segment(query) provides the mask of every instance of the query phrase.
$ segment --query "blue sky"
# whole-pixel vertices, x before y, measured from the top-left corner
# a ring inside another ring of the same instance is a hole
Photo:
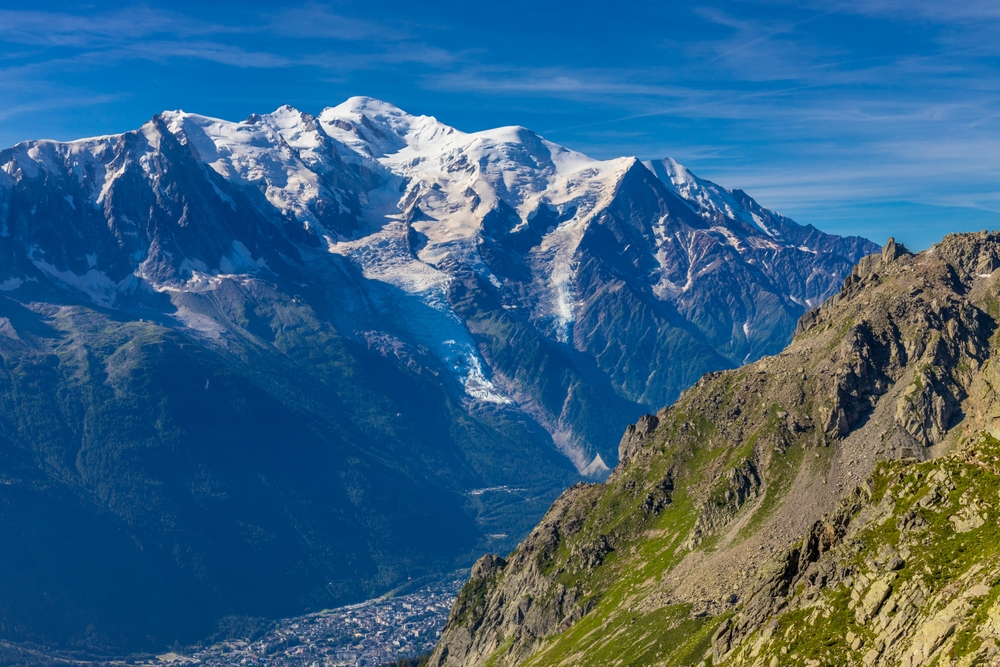
[[[0,146],[31,138],[67,139],[134,129],[158,111],[178,108],[235,120],[288,103],[313,114],[352,95],[371,95],[470,131],[502,125],[522,124],[557,142],[595,156],[674,157],[705,178],[745,190],[764,205],[832,232],[863,234],[881,243],[890,234],[919,249],[951,231],[1000,227],[1000,3],[991,1],[865,0],[835,4],[811,0],[762,2],[452,2],[218,2],[49,3],[6,1],[0,14]]]

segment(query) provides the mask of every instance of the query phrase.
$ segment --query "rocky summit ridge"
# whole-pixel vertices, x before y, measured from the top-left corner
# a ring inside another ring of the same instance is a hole
[[[629,426],[620,444],[620,462],[604,484],[578,484],[561,495],[529,537],[509,557],[486,556],[476,564],[429,663],[438,667],[488,665],[734,665],[759,667],[841,665],[993,665],[1000,661],[1000,572],[997,568],[1000,473],[1000,403],[996,391],[1000,361],[1000,234],[955,234],[916,256],[894,242],[858,263],[838,294],[804,316],[788,349],[738,369],[708,374],[670,406]]]

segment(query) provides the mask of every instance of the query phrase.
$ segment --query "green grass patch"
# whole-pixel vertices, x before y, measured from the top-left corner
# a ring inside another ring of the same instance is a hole
[[[691,618],[689,605],[678,605],[662,608],[647,614],[628,613],[616,608],[605,610],[603,606],[566,632],[553,638],[525,664],[536,667],[552,665],[576,665],[580,667],[643,667],[648,666],[677,667],[698,663],[709,649],[712,635],[723,617]]]

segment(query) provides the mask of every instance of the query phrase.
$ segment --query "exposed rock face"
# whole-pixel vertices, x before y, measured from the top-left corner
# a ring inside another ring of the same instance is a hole
[[[578,484],[563,493],[540,523],[507,562],[489,554],[476,563],[469,581],[460,594],[452,611],[453,638],[437,652],[440,664],[462,664],[471,663],[502,648],[503,638],[514,634],[539,639],[566,628],[589,611],[589,604],[580,600],[579,591],[556,582],[552,566],[558,557],[558,546],[579,532],[600,491],[599,485]],[[598,536],[597,541],[578,545],[576,559],[582,569],[593,569],[611,549],[606,536]],[[497,595],[501,595],[506,604],[496,605]],[[529,654],[523,651],[516,658],[526,658]]]
[[[806,571],[792,576],[788,585],[779,588],[763,576],[752,598],[713,639],[714,664],[737,665],[808,664],[809,658],[823,664],[896,666],[995,664],[1000,657],[1000,629],[992,621],[1000,572],[996,562],[995,526],[951,526],[945,516],[995,494],[1000,462],[1000,442],[985,432],[962,443],[954,454],[922,464],[905,461],[883,463],[874,475],[875,496],[871,498],[872,487],[866,486],[844,502],[835,515],[848,526]],[[998,501],[990,499],[995,514]],[[829,659],[830,646],[836,659]],[[963,534],[978,531],[974,537]]]
[[[577,488],[565,494],[545,519],[546,568],[532,574],[515,564],[540,545],[538,531],[511,555],[510,565],[483,589],[476,630],[454,614],[430,663],[437,666],[508,665],[703,664],[763,667],[778,665],[986,665],[1000,660],[1000,570],[996,564],[1000,510],[1000,402],[993,388],[1000,382],[1000,353],[995,338],[1000,310],[1000,234],[951,235],[930,250],[914,256],[894,242],[857,265],[838,296],[802,317],[790,348],[740,370],[709,374],[672,406],[628,429],[620,447],[622,463],[603,485]],[[529,591],[549,622],[528,629],[510,620],[509,605]],[[573,515],[576,510],[572,531],[560,529],[560,517]],[[450,648],[458,636],[468,636],[459,655]],[[554,600],[575,600],[566,615]],[[594,559],[583,545],[609,552]]]
[[[620,463],[629,460],[634,452],[642,445],[647,436],[654,432],[659,424],[659,420],[656,416],[647,414],[640,418],[637,423],[629,425],[619,445],[618,454]]]
[[[708,497],[700,506],[694,528],[684,544],[685,548],[691,548],[700,544],[703,538],[713,534],[720,528],[727,524],[745,503],[758,497],[762,484],[756,465],[752,459],[747,459],[724,473],[714,485]]]

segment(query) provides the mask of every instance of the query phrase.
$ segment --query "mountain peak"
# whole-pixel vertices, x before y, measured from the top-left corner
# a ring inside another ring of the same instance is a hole
[[[521,314],[559,344],[570,342],[576,326],[607,327],[592,315],[587,295],[603,282],[625,280],[637,299],[665,300],[695,327],[690,331],[710,368],[739,363],[780,348],[804,310],[820,303],[837,287],[855,259],[878,248],[859,239],[846,242],[800,226],[695,175],[671,159],[642,164],[634,156],[601,161],[565,148],[518,124],[466,134],[427,116],[413,116],[391,104],[369,97],[355,97],[314,117],[288,104],[238,123],[181,111],[164,111],[122,145],[135,160],[113,163],[123,147],[99,144],[69,148],[61,144],[12,152],[3,170],[33,178],[41,171],[73,174],[81,192],[58,191],[68,210],[54,212],[44,219],[71,218],[79,201],[105,208],[138,184],[160,193],[163,176],[159,165],[175,162],[187,172],[191,157],[222,178],[201,184],[205,191],[165,200],[161,230],[178,231],[177,248],[164,252],[156,275],[134,264],[148,249],[140,242],[132,255],[117,258],[116,281],[134,272],[157,289],[185,289],[193,266],[202,274],[232,274],[243,266],[257,267],[266,242],[242,224],[242,207],[276,211],[290,226],[261,223],[260,232],[281,237],[297,250],[264,259],[274,268],[287,257],[326,249],[416,300],[450,311],[443,288],[459,269],[472,272],[493,288],[504,309]],[[438,351],[472,399],[494,400],[499,394],[480,368],[488,365],[470,341],[456,366],[451,344],[426,340],[423,344]],[[718,296],[718,280],[756,282],[763,270],[778,310],[762,309],[753,297],[723,306],[725,321],[702,321],[701,314]],[[658,404],[698,377],[644,378],[619,388],[628,400]],[[581,471],[598,453],[585,435],[564,436],[557,416],[548,424]],[[58,267],[60,282],[78,283],[91,267],[82,258],[95,252],[88,246]],[[113,216],[114,224],[149,216],[145,208]],[[213,238],[210,244],[190,242],[188,232]],[[639,368],[651,360],[607,362]],[[609,272],[592,275],[584,258]],[[24,221],[38,221],[30,207],[21,213]],[[54,258],[66,253],[59,247],[46,249]],[[670,197],[654,176],[680,199]]]
[[[396,106],[388,102],[371,97],[365,96],[354,96],[349,98],[342,103],[334,107],[328,108],[340,113],[351,113],[369,115],[382,115],[403,116],[412,117],[412,116]]]
[[[274,111],[267,115],[268,117],[273,118],[304,120],[314,120],[313,116],[296,108],[288,104],[286,104],[279,107]]]
[[[644,162],[645,166],[651,171],[673,192],[691,205],[698,214],[709,224],[716,225],[722,220],[735,219],[757,232],[762,232],[768,236],[780,239],[781,235],[776,225],[770,224],[760,215],[737,199],[738,190],[728,190],[710,181],[698,177],[671,157],[660,160]]]
[[[376,158],[398,152],[408,147],[417,150],[424,150],[449,138],[464,134],[430,116],[414,116],[389,103],[369,97],[352,97],[340,105],[325,109],[318,118],[329,134],[358,152],[369,157]]]

